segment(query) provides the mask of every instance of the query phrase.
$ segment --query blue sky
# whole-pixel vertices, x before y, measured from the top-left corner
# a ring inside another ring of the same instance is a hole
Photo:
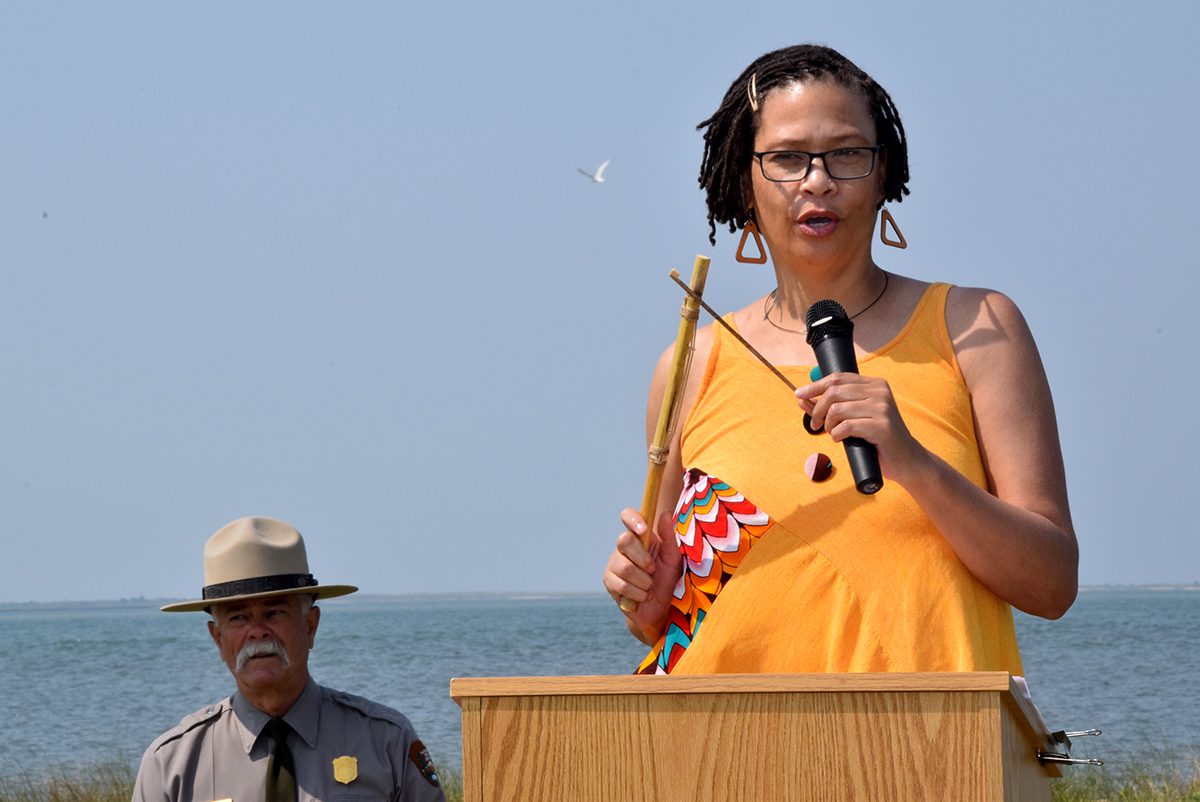
[[[841,10],[793,3],[516,3],[501,4],[60,2],[0,5],[0,602],[194,596],[202,583],[200,552],[206,537],[233,517],[265,513],[294,522],[306,536],[316,577],[377,592],[596,590],[622,506],[638,504],[644,473],[643,413],[650,368],[676,329],[679,292],[665,276],[701,252],[714,258],[706,298],[730,310],[771,289],[770,271],[736,264],[729,234],[711,248],[696,178],[702,141],[693,126],[714,110],[729,82],[760,52],[804,40],[833,44],[877,78],[896,99],[910,137],[913,194],[893,211],[911,246],[876,256],[892,272],[1004,290],[1024,309],[1043,353],[1057,405],[1085,584],[1200,581],[1200,544],[1187,513],[1197,447],[1194,302],[1200,289],[1194,243],[1197,16],[1194,3],[1032,3],[993,4],[862,2]],[[612,159],[602,186],[577,174]]]

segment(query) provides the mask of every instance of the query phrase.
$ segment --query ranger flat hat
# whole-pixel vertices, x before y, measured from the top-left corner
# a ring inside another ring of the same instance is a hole
[[[246,517],[234,521],[219,529],[204,546],[204,585],[202,599],[165,605],[160,610],[167,612],[205,611],[214,605],[233,601],[284,595],[306,594],[319,598],[342,596],[355,592],[358,588],[350,585],[320,585],[309,571],[305,545],[300,533],[288,523],[266,517]]]

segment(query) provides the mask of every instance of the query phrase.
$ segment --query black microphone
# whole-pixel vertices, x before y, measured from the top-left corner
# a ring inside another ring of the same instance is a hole
[[[852,338],[853,324],[840,304],[832,300],[821,300],[810,306],[805,318],[807,332],[806,341],[814,350],[822,376],[826,376],[835,373],[859,373]],[[856,487],[861,494],[872,494],[878,492],[884,485],[875,445],[857,437],[850,437],[843,442]]]

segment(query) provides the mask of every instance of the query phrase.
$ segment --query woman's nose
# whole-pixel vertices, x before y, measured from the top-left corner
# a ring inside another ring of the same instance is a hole
[[[805,176],[800,182],[800,190],[812,194],[821,194],[830,190],[835,184],[834,180],[828,174],[823,157],[818,157],[813,159]]]

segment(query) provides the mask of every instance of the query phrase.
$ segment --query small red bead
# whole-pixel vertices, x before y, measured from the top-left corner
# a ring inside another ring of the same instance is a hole
[[[805,465],[805,471],[807,475],[812,481],[819,482],[823,481],[829,478],[832,473],[833,465],[829,457],[819,452],[811,455],[807,458]]]

